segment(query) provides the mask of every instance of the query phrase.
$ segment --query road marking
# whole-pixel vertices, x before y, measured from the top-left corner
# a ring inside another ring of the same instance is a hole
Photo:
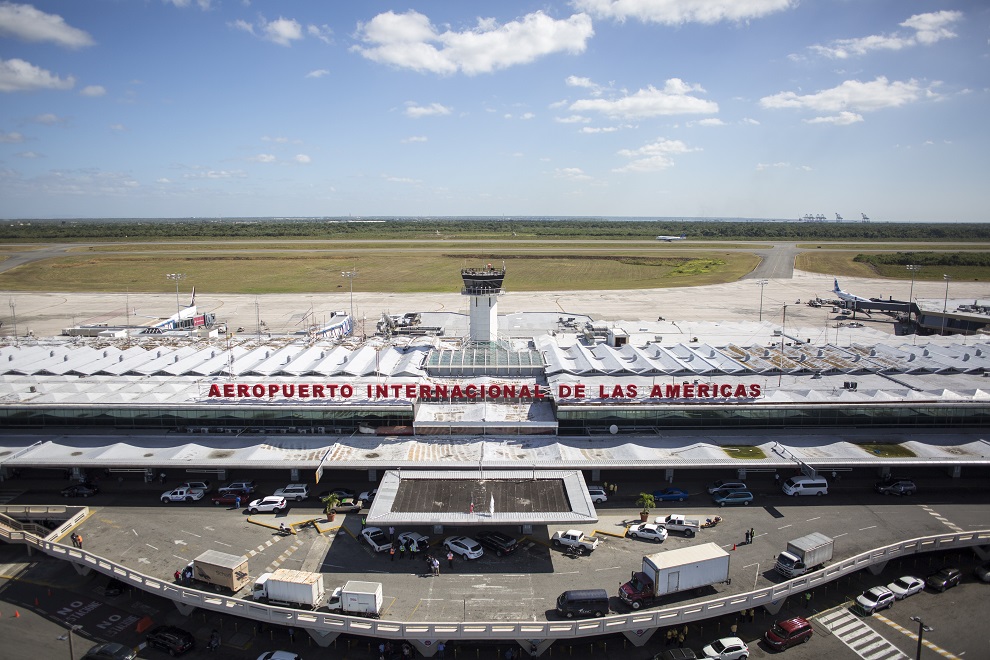
[[[230,544],[224,543],[220,541],[216,540],[214,540],[215,543],[228,547],[232,547],[232,545]]]
[[[182,531],[184,534],[188,534],[194,536],[198,538],[202,538],[202,536],[194,533],[189,532],[185,530],[179,530]]]
[[[820,519],[821,517],[822,516],[818,516],[806,520],[806,522],[809,522]]]
[[[865,528],[860,528],[859,531],[863,531],[877,527],[877,525],[871,525],[873,526],[863,527]]]
[[[839,533],[841,534],[837,534],[833,535],[833,539],[836,538],[847,535],[849,533]]]
[[[187,543],[183,540],[173,540],[174,544],[179,545],[187,545]]]
[[[786,525],[781,527],[778,527],[778,530],[780,530],[788,528],[794,525],[791,524]]]
[[[858,655],[865,660],[908,660],[908,656],[863,621],[852,614],[845,605],[834,609],[823,612],[813,617],[839,640]]]
[[[884,623],[905,635],[917,643],[918,635],[914,633],[891,620],[879,614],[874,614],[874,618]],[[953,654],[927,640],[922,639],[922,645],[951,660],[961,660],[960,657]]]
[[[132,528],[132,531],[135,536],[138,536],[138,532]]]
[[[599,571],[615,570],[620,568],[622,567],[616,566],[612,566],[614,567],[601,568],[595,569],[596,572]]]
[[[154,550],[158,551],[160,549],[156,547],[151,545],[151,544],[146,543],[146,545]]]

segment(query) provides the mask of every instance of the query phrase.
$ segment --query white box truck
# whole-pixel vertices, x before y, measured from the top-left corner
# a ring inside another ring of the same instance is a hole
[[[821,533],[816,532],[791,541],[787,543],[786,550],[779,554],[776,561],[775,568],[780,574],[788,578],[796,577],[817,569],[833,558],[834,540]]]
[[[360,581],[349,581],[341,587],[337,587],[332,594],[328,603],[328,609],[333,612],[339,612],[346,615],[379,618],[383,604],[383,592],[381,583]]]
[[[326,599],[326,592],[324,584],[323,574],[289,569],[278,569],[271,573],[264,573],[258,577],[254,584],[253,597],[255,601],[301,609],[316,609],[322,606]]]
[[[714,542],[643,556],[642,571],[632,573],[631,579],[619,588],[619,598],[634,609],[653,604],[656,600],[666,595],[729,581],[730,555]]]
[[[203,582],[225,588],[235,593],[250,582],[247,557],[242,555],[238,556],[209,549],[194,559],[191,565],[194,579]]]

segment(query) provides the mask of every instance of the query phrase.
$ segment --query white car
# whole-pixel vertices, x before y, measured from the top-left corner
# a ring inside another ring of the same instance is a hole
[[[361,533],[361,537],[369,544],[376,553],[390,549],[392,545],[387,534],[381,529],[377,527],[366,527]]]
[[[210,481],[189,481],[191,482],[186,482],[180,485],[179,488],[199,489],[204,491],[204,493],[210,492]]]
[[[173,490],[162,493],[161,500],[163,503],[176,502],[184,502],[200,500],[204,497],[205,493],[202,489],[180,487]]]
[[[419,552],[428,549],[429,543],[429,537],[413,531],[408,531],[398,534],[398,545],[405,545],[408,549],[413,541],[415,541]]]
[[[885,587],[881,586],[877,586],[866,591],[856,598],[856,605],[862,610],[864,614],[870,615],[877,611],[891,607],[895,600],[895,596],[893,592]]]
[[[365,491],[359,494],[357,498],[365,503],[365,504],[370,506],[377,494],[378,489],[376,488],[369,491]]]
[[[749,655],[749,649],[745,642],[737,637],[727,637],[716,640],[702,649],[703,658],[714,658],[720,660],[745,660]]]
[[[886,586],[894,595],[896,600],[901,600],[907,597],[920,592],[924,589],[925,583],[923,579],[912,576],[903,576]]]
[[[290,484],[275,491],[274,496],[283,497],[289,500],[293,500],[298,502],[308,498],[309,496],[308,486],[305,484]]]
[[[268,496],[261,499],[254,500],[249,503],[247,509],[250,514],[255,514],[261,512],[278,512],[284,510],[288,504],[284,497],[274,496]]]
[[[597,504],[606,502],[608,498],[604,488],[600,486],[589,486],[588,491],[591,501]]]
[[[484,553],[482,546],[476,540],[463,536],[452,536],[444,540],[443,544],[445,548],[464,559],[476,559],[481,557]]]
[[[636,539],[643,539],[659,543],[664,541],[668,536],[668,531],[660,525],[648,523],[632,525],[627,531],[627,536]]]
[[[279,650],[269,651],[261,654],[257,660],[301,660],[300,656],[292,652]]]

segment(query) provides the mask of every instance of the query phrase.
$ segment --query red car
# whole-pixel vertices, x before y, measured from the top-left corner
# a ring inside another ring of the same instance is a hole
[[[235,506],[237,497],[240,497],[241,505],[245,505],[251,500],[251,494],[244,491],[233,491],[215,495],[211,498],[213,503],[216,505],[224,505]]]

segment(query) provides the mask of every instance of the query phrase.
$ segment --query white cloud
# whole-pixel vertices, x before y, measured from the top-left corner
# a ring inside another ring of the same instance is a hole
[[[106,90],[103,86],[97,85],[89,85],[80,90],[80,95],[88,97],[101,97],[106,94]]]
[[[303,164],[310,164],[312,161],[311,157],[305,154],[296,154],[293,159],[296,163]]]
[[[697,148],[690,148],[683,142],[679,140],[670,140],[661,138],[656,141],[634,150],[622,149],[617,154],[634,160],[622,167],[614,169],[615,172],[646,172],[662,170],[674,166],[673,156],[701,150]]]
[[[804,120],[807,123],[814,124],[849,125],[864,121],[863,116],[857,113],[842,111],[836,115],[817,117]]]
[[[54,125],[63,124],[67,122],[66,118],[61,118],[52,113],[45,113],[43,114],[37,115],[30,120],[34,123],[51,126]]]
[[[571,115],[566,117],[554,117],[554,121],[561,123],[567,124],[572,123],[590,123],[592,119],[579,115]]]
[[[390,182],[408,184],[418,184],[422,181],[415,179],[406,177],[384,176],[384,180]]]
[[[14,154],[18,157],[26,159],[36,159],[41,157],[41,155],[35,152],[31,151],[27,151],[21,152]]]
[[[964,15],[959,11],[941,11],[915,15],[900,24],[899,26],[915,30],[914,34],[873,35],[863,37],[836,40],[827,45],[813,45],[809,49],[823,56],[834,59],[844,59],[855,56],[861,56],[870,52],[880,50],[897,51],[919,45],[930,45],[945,39],[953,38],[957,36],[950,28],[955,23],[961,20]]]
[[[812,94],[802,95],[792,92],[783,92],[760,99],[760,104],[763,108],[772,109],[791,108],[834,113],[845,111],[867,112],[887,108],[898,107],[918,100],[923,90],[915,80],[889,82],[886,78],[881,76],[870,82],[848,80],[835,87]],[[928,94],[932,94],[931,90],[924,90]]]
[[[586,174],[579,168],[556,168],[554,171],[554,178],[561,178],[573,180],[590,180],[592,177]]]
[[[62,79],[48,71],[35,66],[23,60],[17,58],[8,60],[0,59],[0,92],[29,91],[44,89],[56,89],[61,90],[70,89],[75,85],[75,80],[72,76]]]
[[[290,139],[286,137],[280,136],[275,137],[263,136],[260,140],[267,142],[273,142],[281,144],[289,143]]]
[[[73,49],[95,45],[95,42],[89,34],[82,30],[67,25],[62,17],[58,15],[45,13],[30,5],[24,5],[5,2],[0,4],[0,36],[9,36],[32,42],[51,42],[61,46]]]
[[[205,170],[205,169],[183,174],[184,178],[189,179],[203,179],[212,180],[238,178],[245,178],[246,174],[240,170]]]
[[[531,112],[526,112],[519,116],[520,119],[525,120],[530,120],[534,118],[535,118],[535,114]]]
[[[22,133],[16,132],[9,132],[11,133],[0,132],[0,143],[7,143],[11,144],[20,143],[24,142],[25,139]]]
[[[319,26],[313,25],[308,25],[306,30],[307,34],[327,44],[332,44],[332,29],[326,25]]]
[[[265,39],[282,46],[290,46],[293,41],[301,40],[303,37],[301,25],[296,20],[280,17],[273,21],[267,22],[262,19],[261,29]]]
[[[696,121],[692,121],[686,122],[686,126],[726,126],[725,122],[718,118],[706,118]]]
[[[574,54],[583,52],[593,33],[591,18],[584,14],[577,14],[563,20],[556,20],[541,11],[530,13],[518,20],[499,25],[493,18],[478,18],[476,27],[459,32],[447,29],[442,32],[432,25],[428,17],[412,9],[405,13],[385,12],[358,26],[357,38],[366,44],[353,46],[351,50],[372,61],[417,71],[449,75],[460,71],[467,75],[486,73],[533,61],[550,54],[561,52]]]
[[[585,99],[576,101],[570,105],[570,110],[579,112],[594,111],[610,117],[637,118],[684,114],[710,114],[719,112],[717,103],[695,97],[692,93],[706,91],[698,85],[688,85],[676,77],[666,81],[663,89],[657,89],[651,85],[634,93],[615,100],[603,99]]]
[[[428,138],[425,136],[410,136],[410,137],[402,139],[401,143],[405,144],[414,143],[424,143],[428,141]]]
[[[112,124],[108,127],[112,130],[116,132],[124,132],[128,129],[122,124],[116,123],[117,124]]]
[[[580,77],[571,75],[565,79],[565,84],[569,86],[588,89],[591,94],[596,97],[601,95],[603,91],[603,87],[593,82],[588,77]]]
[[[795,168],[791,163],[787,162],[778,162],[770,164],[760,163],[756,165],[756,171],[764,171],[770,169],[807,169],[801,167]]]
[[[420,106],[414,102],[406,102],[405,114],[412,118],[418,118],[428,116],[440,116],[451,114],[451,109],[439,103],[432,103],[427,106]]]
[[[744,118],[740,120],[740,123],[746,125],[760,125],[760,122],[758,120],[751,118]]]
[[[579,130],[580,133],[589,134],[607,133],[616,132],[620,130],[620,128],[616,126],[609,127],[581,127]]]
[[[171,4],[178,8],[185,8],[191,6],[191,0],[162,0],[167,4]],[[211,0],[196,0],[195,4],[202,10],[206,11],[211,8]]]
[[[269,163],[276,162],[276,156],[272,154],[259,154],[248,158],[248,160],[252,162],[265,163]]]
[[[797,4],[797,0],[572,0],[571,5],[580,11],[585,11],[597,18],[610,19],[621,22],[631,18],[644,23],[656,23],[668,25],[681,25],[687,23],[712,24],[723,21],[739,22],[761,17],[789,9]]]

